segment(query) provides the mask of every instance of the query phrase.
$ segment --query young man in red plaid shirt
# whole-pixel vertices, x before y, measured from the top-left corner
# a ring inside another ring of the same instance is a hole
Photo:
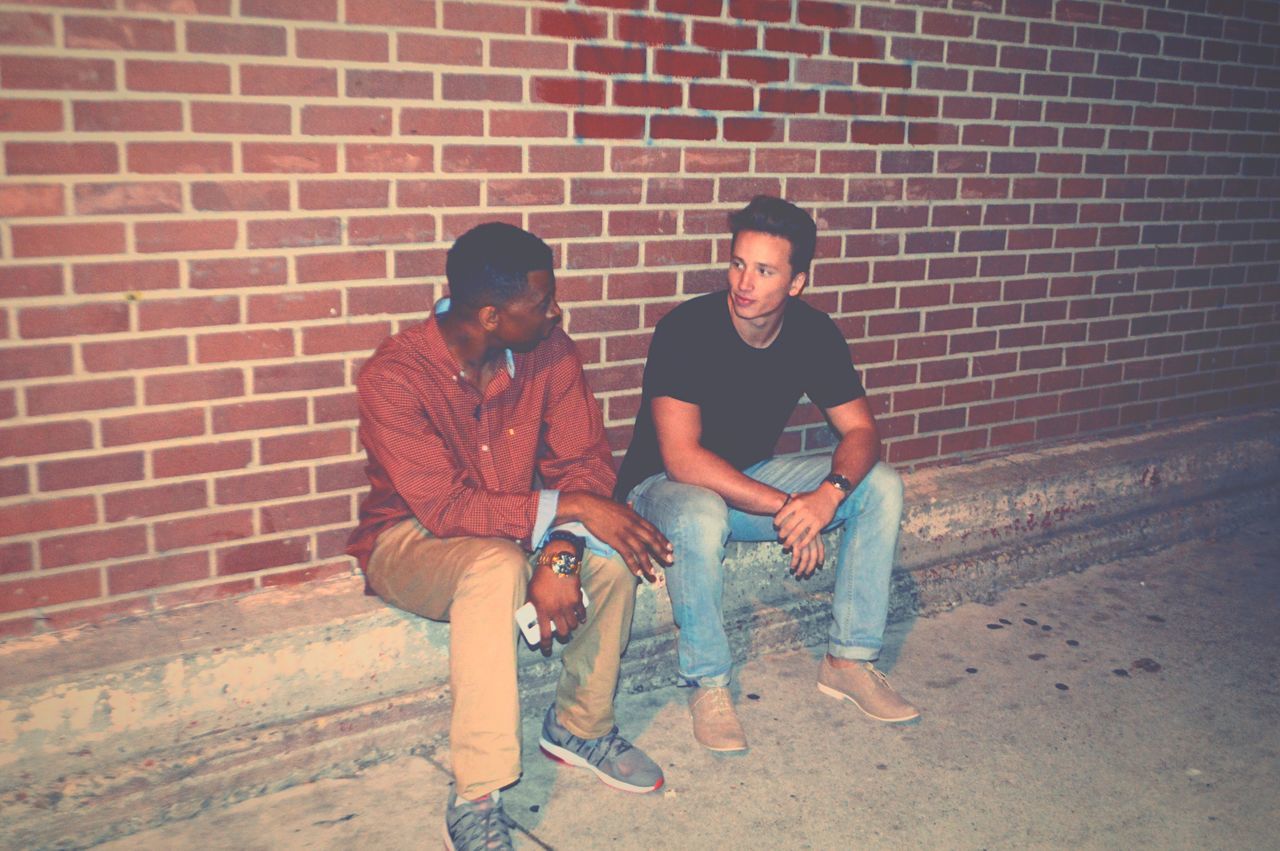
[[[435,316],[384,341],[361,371],[358,383],[361,440],[367,451],[371,489],[347,549],[361,563],[370,589],[395,607],[450,624],[451,748],[455,785],[446,815],[445,837],[448,848],[507,848],[510,825],[498,793],[521,776],[515,611],[527,600],[535,605],[543,653],[550,653],[552,627],[566,644],[556,700],[545,716],[540,743],[549,756],[589,769],[614,788],[646,793],[663,785],[661,768],[619,735],[612,713],[620,656],[629,638],[637,575],[653,581],[653,562],[670,563],[670,545],[652,524],[609,497],[616,482],[598,405],[588,388],[575,347],[560,327],[551,249],[537,237],[511,225],[490,222],[465,233],[449,251],[446,269],[452,299],[437,304]]]

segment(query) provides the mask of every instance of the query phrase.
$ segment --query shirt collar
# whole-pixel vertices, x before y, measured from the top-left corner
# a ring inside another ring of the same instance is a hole
[[[451,300],[448,296],[438,300],[434,307],[433,313],[437,317],[447,313],[451,305]],[[507,371],[510,378],[515,378],[515,363],[512,351],[508,348],[505,352]]]

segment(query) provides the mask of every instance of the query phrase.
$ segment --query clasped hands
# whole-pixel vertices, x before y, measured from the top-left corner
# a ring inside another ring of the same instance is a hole
[[[798,579],[810,577],[826,558],[821,532],[833,519],[842,499],[840,492],[833,487],[824,487],[820,485],[816,490],[791,494],[776,513],[773,522],[785,552],[791,554],[790,570]]]

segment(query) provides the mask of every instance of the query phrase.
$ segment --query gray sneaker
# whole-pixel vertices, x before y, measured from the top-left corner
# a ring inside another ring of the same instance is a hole
[[[554,703],[547,712],[541,731],[540,746],[546,756],[571,766],[587,768],[606,784],[620,790],[639,793],[654,791],[663,785],[664,777],[660,767],[641,751],[618,734],[618,729],[615,725],[607,735],[593,739],[581,739],[557,722]]]
[[[458,800],[455,792],[451,792],[445,818],[444,846],[451,851],[512,851],[513,847],[510,831],[515,825],[503,809],[499,791],[494,791],[488,796],[477,801]]]

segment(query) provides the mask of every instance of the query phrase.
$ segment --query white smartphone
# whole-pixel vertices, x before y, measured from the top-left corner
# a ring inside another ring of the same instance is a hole
[[[540,641],[540,631],[537,619],[537,614],[532,602],[527,602],[515,611],[515,620],[529,645],[537,645]],[[584,608],[590,604],[586,591],[582,588],[581,595]],[[553,633],[555,632],[555,624],[552,620],[549,625]]]

